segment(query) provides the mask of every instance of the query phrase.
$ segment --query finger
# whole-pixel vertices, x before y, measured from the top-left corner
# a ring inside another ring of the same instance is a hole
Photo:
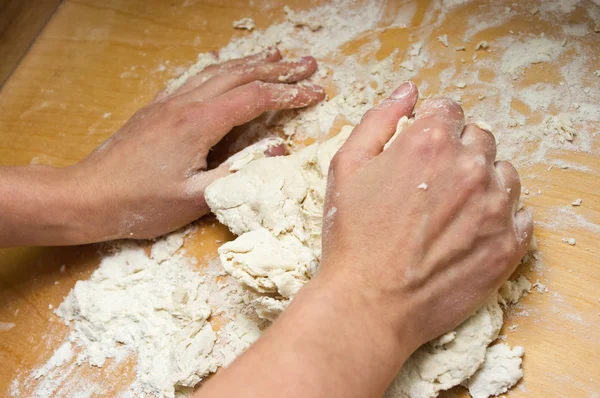
[[[267,49],[249,56],[207,66],[198,73],[188,78],[182,86],[171,92],[166,89],[159,92],[152,102],[157,102],[173,96],[178,95],[191,91],[219,73],[233,69],[242,65],[246,65],[250,66],[265,62],[276,62],[280,60],[282,56],[279,50],[275,47],[268,47]]]
[[[501,188],[506,191],[509,196],[511,204],[513,205],[513,211],[515,211],[521,192],[521,185],[519,176],[517,171],[511,163],[506,161],[497,161],[494,166]]]
[[[487,161],[492,162],[496,159],[496,143],[493,134],[489,131],[481,128],[474,124],[468,124],[463,130],[461,140],[465,148],[466,148],[473,153],[484,155]]]
[[[519,248],[517,255],[519,261],[525,254],[529,247],[533,234],[534,225],[532,217],[530,213],[526,209],[522,209],[515,213],[514,219],[514,223],[515,231]]]
[[[452,139],[458,141],[464,126],[464,114],[461,106],[449,98],[442,97],[424,101],[417,111],[415,118],[415,122],[407,131],[405,135],[418,134],[432,130],[448,133]]]
[[[325,98],[325,90],[321,87],[307,83],[295,84],[286,84],[266,83],[258,81],[235,88],[222,95],[207,101],[200,112],[201,116],[198,123],[203,123],[206,128],[203,130],[211,132],[203,137],[210,148],[219,142],[233,127],[241,125],[254,119],[266,111],[302,108],[317,103]],[[200,91],[200,87],[194,91]]]
[[[361,160],[365,162],[380,154],[383,150],[385,145],[393,135],[395,131],[399,120],[404,116],[410,116],[418,99],[418,90],[415,84],[409,81],[402,84],[386,99],[368,111],[363,117],[361,121],[354,129],[349,137],[338,153],[353,153],[353,157]]]
[[[317,61],[312,57],[303,57],[299,62],[288,62],[268,63],[258,64],[254,66],[242,65],[227,72],[222,72],[211,78],[203,84],[201,93],[194,93],[190,95],[196,101],[209,99],[225,93],[236,87],[258,80],[265,82],[276,83],[293,83],[311,76],[317,70]],[[180,95],[182,100],[186,100],[186,94]]]

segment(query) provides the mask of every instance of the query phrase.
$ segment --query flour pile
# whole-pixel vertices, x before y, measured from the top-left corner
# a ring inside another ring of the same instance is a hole
[[[196,384],[209,374],[228,364],[259,337],[260,332],[256,324],[244,316],[242,300],[250,301],[240,287],[228,287],[230,280],[221,276],[221,282],[217,283],[215,278],[223,271],[213,266],[203,275],[193,270],[194,262],[180,252],[185,236],[194,231],[192,227],[164,237],[153,244],[149,257],[142,247],[134,243],[118,243],[113,247],[114,253],[105,257],[89,280],[78,281],[71,292],[55,312],[72,329],[67,339],[47,363],[33,373],[33,379],[42,381],[33,392],[34,397],[83,396],[97,391],[90,391],[88,385],[65,387],[61,385],[67,376],[75,374],[79,365],[86,363],[95,367],[104,367],[108,360],[118,363],[135,353],[137,362],[135,382],[127,390],[131,396],[151,396],[164,397],[187,396]],[[207,320],[211,317],[227,311],[229,319],[223,319],[224,326],[217,332]]]
[[[77,282],[72,292],[55,312],[68,324],[73,323],[73,331],[69,339],[84,348],[77,358],[78,363],[87,362],[91,365],[101,367],[108,358],[122,357],[126,355],[125,351],[131,350],[137,353],[138,376],[130,391],[135,395],[152,394],[158,396],[174,397],[176,387],[192,387],[208,374],[215,371],[222,363],[214,358],[211,353],[217,337],[211,325],[207,320],[211,313],[207,300],[208,292],[202,277],[183,262],[183,257],[173,257],[174,252],[183,245],[183,233],[179,232],[154,245],[150,257],[137,245],[123,246],[113,255],[105,258],[89,280]]]

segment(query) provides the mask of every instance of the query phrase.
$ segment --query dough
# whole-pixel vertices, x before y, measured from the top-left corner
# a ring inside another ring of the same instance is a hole
[[[453,339],[444,345],[437,345],[435,340],[424,345],[411,356],[386,392],[384,398],[415,398],[436,397],[440,391],[446,390],[460,384],[474,374],[484,361],[488,345],[496,339],[503,323],[503,315],[495,294],[472,316],[460,325],[453,331],[455,335]]]
[[[468,381],[467,385],[469,392],[473,398],[486,398],[490,396],[495,396],[503,393],[513,386],[522,378],[523,374],[521,367],[522,359],[524,352],[523,347],[518,346],[511,349],[507,344],[497,344],[487,349],[485,360],[481,367]]]
[[[321,256],[321,232],[327,174],[330,161],[353,129],[346,125],[338,135],[321,144],[316,143],[289,156],[259,159],[251,162],[237,172],[214,182],[205,191],[206,201],[221,223],[227,225],[238,238],[219,247],[220,259],[225,270],[245,286],[261,295],[253,303],[259,317],[273,320],[284,310],[297,292],[316,272]],[[478,311],[454,330],[423,346],[411,356],[385,394],[386,398],[435,398],[439,392],[466,382],[481,368],[481,373],[471,382],[479,397],[494,394],[513,385],[505,380],[513,380],[516,373],[504,374],[503,367],[514,369],[512,357],[495,355],[496,349],[486,357],[495,363],[484,364],[488,347],[497,337],[503,322],[503,314],[499,303],[515,302],[526,289],[525,282],[507,282],[503,288],[506,298],[494,293]],[[405,117],[400,120],[395,134],[391,141],[413,122]],[[490,377],[489,367],[496,369]]]
[[[205,191],[206,201],[221,222],[229,227],[238,238],[221,246],[219,252],[224,269],[244,285],[259,293],[270,294],[276,297],[260,298],[254,302],[259,315],[272,320],[284,309],[295,294],[315,273],[321,256],[321,240],[322,212],[326,187],[326,178],[330,160],[351,132],[352,128],[346,125],[337,136],[322,144],[317,143],[289,156],[256,159],[243,167],[236,173],[212,183]]]

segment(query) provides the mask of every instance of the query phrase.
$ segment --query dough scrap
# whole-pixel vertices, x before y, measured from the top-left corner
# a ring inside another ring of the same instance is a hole
[[[465,381],[477,371],[484,361],[488,345],[497,338],[503,322],[503,314],[495,294],[473,315],[455,329],[455,337],[445,345],[435,345],[435,341],[425,344],[414,353],[405,364],[386,392],[383,398],[426,398],[437,397],[440,391],[447,390]]]
[[[252,161],[235,173],[214,182],[205,191],[206,201],[221,223],[225,224],[238,238],[219,247],[220,259],[225,270],[243,285],[260,294],[253,302],[257,314],[262,318],[273,320],[284,310],[297,292],[316,273],[321,257],[321,232],[323,221],[323,210],[329,163],[351,132],[353,128],[346,125],[338,135],[321,144],[317,143],[285,157],[265,158]],[[411,356],[385,394],[385,398],[435,398],[440,391],[449,389],[467,381],[482,367],[489,345],[497,338],[503,322],[503,314],[499,303],[515,302],[527,290],[525,282],[521,280],[506,284],[506,297],[495,292],[479,310],[454,330],[424,345]],[[405,117],[399,121],[395,134],[385,148],[413,121]],[[499,386],[507,385],[501,377],[496,377]]]
[[[501,343],[488,348],[484,362],[480,369],[468,380],[467,385],[469,392],[473,398],[486,398],[490,396],[496,396],[505,392],[519,381],[523,376],[523,372],[521,368],[522,358],[524,351],[523,347],[517,346],[511,349],[508,345]]]
[[[532,285],[530,281],[524,276],[520,276],[517,280],[513,281],[506,281],[502,286],[499,291],[501,302],[504,305],[517,303],[521,297],[531,292]]]

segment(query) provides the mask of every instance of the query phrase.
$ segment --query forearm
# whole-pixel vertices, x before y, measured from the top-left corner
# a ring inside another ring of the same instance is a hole
[[[330,283],[330,279],[317,277],[300,292],[286,311],[269,329],[261,339],[227,369],[222,371],[198,391],[196,398],[209,397],[255,397],[259,391],[262,397],[370,397],[381,396],[402,365],[417,347],[408,334],[393,332],[396,328],[388,324],[391,317],[382,314],[387,310],[384,302],[376,303],[345,283]],[[395,308],[396,313],[403,310]]]
[[[65,245],[87,243],[94,240],[91,235],[93,228],[88,220],[93,216],[86,210],[86,201],[80,188],[80,183],[72,169],[61,169],[43,166],[24,166],[22,167],[0,167],[0,246],[33,245]]]

